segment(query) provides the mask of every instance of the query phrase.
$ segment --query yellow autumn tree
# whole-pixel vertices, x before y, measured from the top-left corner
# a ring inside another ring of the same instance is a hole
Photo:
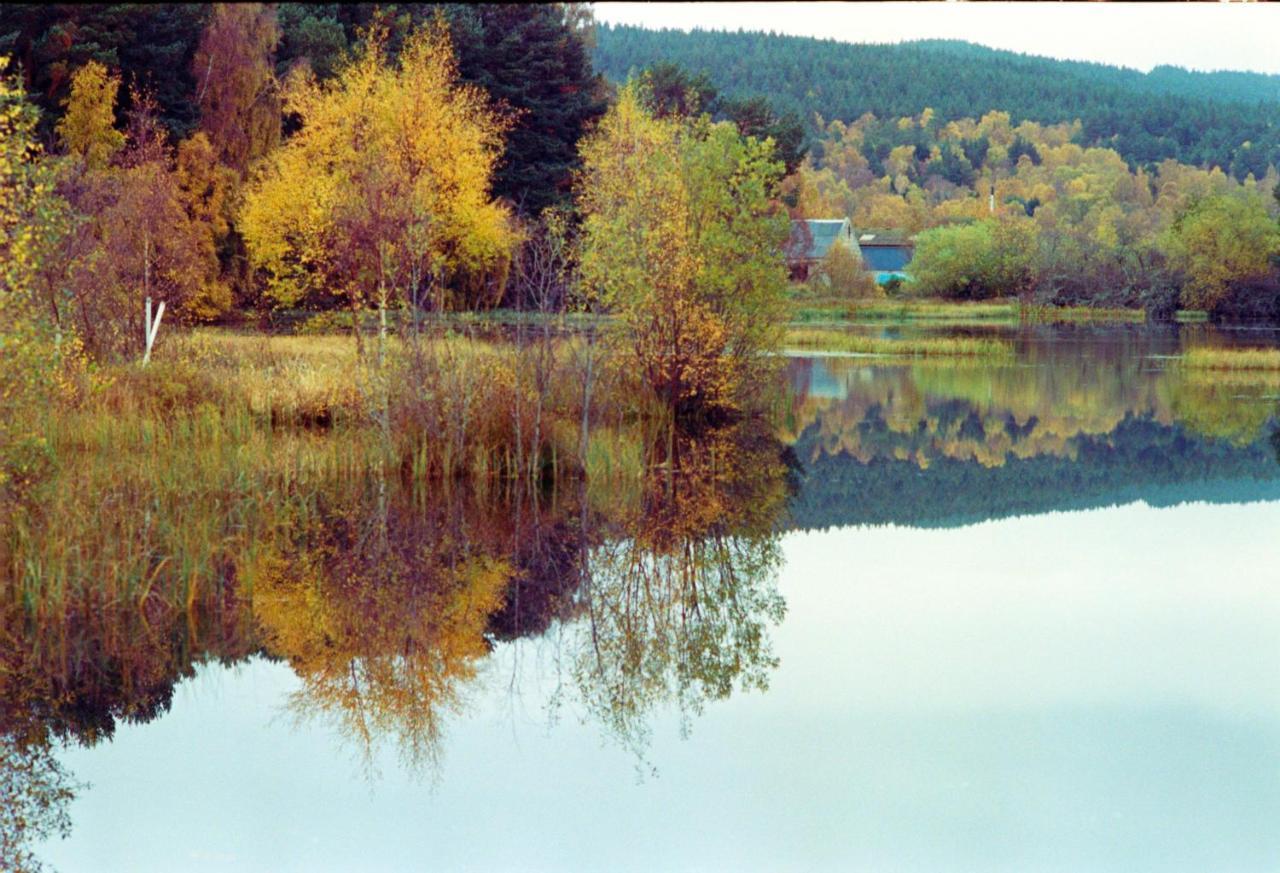
[[[286,110],[298,118],[302,129],[266,159],[262,175],[247,190],[239,222],[253,263],[265,273],[268,297],[278,304],[294,303],[311,290],[342,295],[356,314],[372,305],[382,312],[396,303],[439,309],[450,305],[446,282],[452,276],[490,269],[509,259],[515,239],[509,210],[490,197],[490,183],[508,122],[491,108],[482,90],[460,82],[447,27],[439,19],[410,35],[393,66],[389,61],[384,30],[369,33],[361,53],[333,80],[320,84],[306,71],[285,82]]]
[[[48,400],[59,365],[59,347],[66,348],[40,294],[41,276],[65,229],[67,218],[64,202],[54,194],[54,168],[42,155],[36,135],[37,110],[26,98],[17,79],[6,77],[7,59],[0,57],[0,529],[5,529],[6,503],[23,496],[47,466],[45,446],[35,414]]]
[[[110,75],[105,67],[96,61],[90,61],[77,71],[72,80],[70,94],[65,104],[66,112],[57,125],[57,132],[67,153],[82,158],[90,170],[104,169],[112,158],[124,147],[125,137],[115,126],[114,114],[120,82],[119,76]]]
[[[782,166],[773,159],[773,141],[742,137],[731,122],[711,123],[709,119],[656,118],[647,110],[638,86],[628,85],[582,149],[584,168],[578,184],[584,221],[581,266],[584,291],[618,315],[639,372],[658,398],[677,416],[718,407],[744,407],[770,361],[765,353],[777,346],[785,304],[786,279],[782,252],[790,230],[787,215],[775,197]]]
[[[1172,265],[1186,276],[1181,299],[1185,306],[1213,311],[1227,299],[1234,285],[1267,273],[1273,256],[1280,252],[1280,231],[1266,212],[1261,198],[1253,191],[1232,197],[1224,196],[1201,199],[1177,217],[1161,241]]]
[[[228,219],[237,181],[235,170],[221,163],[209,138],[203,131],[198,131],[178,145],[175,170],[180,197],[198,234],[197,245],[201,259],[206,267],[204,279],[186,303],[185,312],[192,320],[209,321],[224,315],[233,306],[232,289],[218,274],[219,263],[217,249],[220,241],[225,240],[230,230]]]

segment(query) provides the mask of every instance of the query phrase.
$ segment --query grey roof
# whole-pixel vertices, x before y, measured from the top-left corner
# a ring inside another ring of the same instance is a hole
[[[797,259],[816,260],[825,257],[831,247],[843,232],[850,235],[852,231],[848,219],[811,219],[802,221],[792,221],[792,244],[789,248]],[[807,226],[810,239],[806,250],[801,251],[802,225]]]

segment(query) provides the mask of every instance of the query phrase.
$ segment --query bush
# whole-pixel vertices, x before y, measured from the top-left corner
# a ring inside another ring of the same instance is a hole
[[[1024,295],[1033,286],[1036,231],[1034,223],[1024,216],[1011,216],[964,225],[952,225],[929,229],[918,235],[912,265],[912,279],[908,286],[914,294],[964,300],[975,300]]]
[[[1272,272],[1231,283],[1226,290],[1209,309],[1210,319],[1217,321],[1240,320],[1263,320],[1280,321],[1280,277]]]
[[[840,243],[832,246],[822,263],[815,278],[826,285],[829,292],[838,295],[857,299],[883,297],[884,293],[866,269],[861,257],[850,248]]]

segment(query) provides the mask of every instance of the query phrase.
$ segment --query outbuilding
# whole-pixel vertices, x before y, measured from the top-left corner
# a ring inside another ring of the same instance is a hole
[[[884,284],[894,279],[904,280],[908,278],[907,268],[913,256],[913,242],[900,232],[890,231],[864,231],[858,235],[858,245],[867,268],[874,274],[877,283]]]
[[[821,262],[835,244],[847,245],[856,255],[859,251],[851,221],[845,219],[821,219],[793,220],[786,253],[786,258],[791,277],[794,281],[806,281],[813,267]]]

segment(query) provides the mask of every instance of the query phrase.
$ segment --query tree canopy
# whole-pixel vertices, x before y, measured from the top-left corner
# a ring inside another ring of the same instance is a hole
[[[411,35],[393,62],[385,50],[386,32],[375,33],[335,78],[321,83],[304,70],[289,79],[285,108],[300,120],[301,129],[269,156],[261,177],[248,189],[241,225],[253,262],[267,274],[270,296],[282,304],[297,301],[305,292],[333,293],[357,309],[376,302],[382,308],[401,300],[417,305],[446,305],[444,276],[478,275],[507,257],[513,241],[506,209],[490,198],[490,182],[500,155],[504,124],[479,88],[460,82],[447,29],[438,21]]]
[[[964,117],[979,117],[995,109],[1007,111],[1015,124],[1026,120],[1052,124],[1080,119],[1079,144],[1113,147],[1131,164],[1146,165],[1168,158],[1195,165],[1217,165],[1241,180],[1251,173],[1258,177],[1280,162],[1280,77],[1237,73],[1194,73],[1162,67],[1147,75],[1113,66],[1052,60],[947,41],[910,42],[893,45],[853,44],[827,40],[753,32],[653,30],[613,24],[597,28],[596,66],[618,83],[657,62],[673,63],[706,77],[707,85],[730,99],[766,93],[781,112],[795,112],[806,121],[815,115],[850,122],[869,112],[881,117],[913,116],[929,105],[938,124]]]

